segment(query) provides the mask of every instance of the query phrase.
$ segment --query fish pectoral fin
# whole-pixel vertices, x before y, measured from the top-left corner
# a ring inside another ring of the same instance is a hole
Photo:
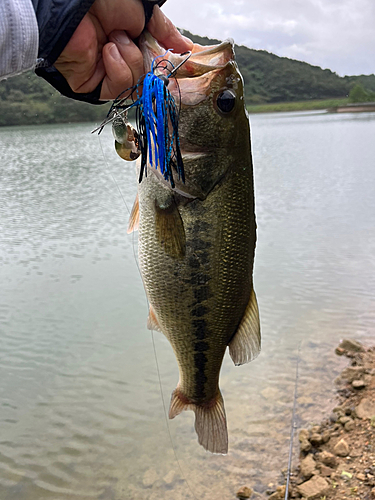
[[[138,230],[139,224],[139,201],[138,192],[137,194],[130,214],[128,227],[127,232],[129,234],[136,230]]]
[[[229,353],[235,365],[241,365],[253,360],[259,355],[261,347],[260,320],[256,296],[254,290],[252,290],[249,302],[246,308],[244,315],[236,332],[229,344]]]
[[[160,327],[156,316],[154,310],[152,306],[150,304],[149,309],[149,313],[147,321],[147,328],[150,330],[155,330],[161,332],[163,332],[162,331]]]
[[[191,410],[195,412],[195,429],[198,436],[198,442],[208,451],[218,454],[228,454],[228,436],[224,402],[219,389],[215,399],[206,403],[201,405],[190,402],[186,396],[185,397],[177,386],[172,395],[168,418],[172,419],[183,411],[187,410]]]
[[[186,237],[182,219],[177,207],[176,202],[172,199],[166,208],[160,207],[157,201],[155,203],[155,212],[156,236],[159,242],[167,254],[175,258],[180,258],[184,257],[186,250]]]

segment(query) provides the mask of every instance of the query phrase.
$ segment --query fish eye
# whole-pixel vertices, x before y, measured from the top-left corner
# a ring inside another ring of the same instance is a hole
[[[218,107],[220,111],[224,112],[222,113],[227,113],[231,112],[234,108],[236,99],[236,96],[234,92],[230,90],[226,89],[219,94],[216,101]]]

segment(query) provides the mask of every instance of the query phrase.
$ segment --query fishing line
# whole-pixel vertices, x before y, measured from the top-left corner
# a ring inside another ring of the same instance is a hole
[[[152,343],[155,361],[159,384],[160,391],[162,402],[164,418],[166,423],[167,430],[176,462],[178,466],[180,473],[186,484],[194,500],[197,500],[192,488],[184,473],[179,459],[177,453],[171,432],[168,418],[167,417],[167,407],[164,396],[162,383],[154,336],[154,331],[151,330]],[[104,161],[107,167],[107,171],[115,184],[127,210],[129,215],[131,214],[127,203],[119,185],[111,171],[106,158],[100,135],[99,137],[99,142]],[[133,230],[132,237],[132,246],[134,259],[140,276],[141,276],[137,253],[135,247],[135,233]],[[147,305],[149,307],[149,303],[147,295],[145,294]]]
[[[117,189],[122,199],[127,210],[129,215],[130,215],[130,211],[120,187],[116,179],[112,173],[107,161],[104,151],[100,135],[97,137],[99,138],[99,142],[103,158],[107,168],[108,169],[104,171],[108,174],[109,174]]]
[[[194,499],[197,500],[197,498],[194,493],[191,486],[184,473],[179,459],[177,453],[171,432],[169,422],[167,415],[167,407],[164,396],[160,370],[158,361],[155,341],[154,334],[154,330],[151,330],[152,343],[156,367],[158,378],[161,397],[162,400],[163,412],[166,425],[173,452],[179,469],[182,477],[186,483],[189,490]],[[141,274],[138,259],[135,250],[134,239],[134,231],[133,234],[133,251],[134,257],[140,276]],[[146,300],[148,308],[150,307],[149,301],[146,292],[145,294]]]
[[[179,86],[176,80],[179,97],[179,107],[176,106],[173,98],[167,89],[169,77],[173,78],[179,68],[192,56],[190,51],[183,54],[187,56],[181,63],[175,66],[168,60],[163,59],[153,66],[157,59],[166,55],[168,51],[162,56],[156,57],[152,64],[152,71],[143,77],[136,86],[121,93],[114,102],[105,120],[93,132],[101,133],[105,125],[124,115],[126,120],[126,112],[136,106],[136,120],[138,131],[138,148],[141,154],[141,165],[139,182],[141,182],[143,171],[147,176],[147,155],[152,165],[152,152],[156,157],[156,169],[158,165],[165,179],[170,181],[173,189],[174,185],[172,166],[177,171],[179,179],[184,182],[184,173],[178,133],[178,120],[181,104],[181,94]],[[171,445],[181,476],[184,480],[193,498],[197,500],[192,488],[184,473],[175,448],[167,415],[167,406],[165,401],[153,330],[151,330],[151,334],[154,354],[165,421]],[[129,214],[131,214],[120,187],[108,166],[101,141],[99,141],[103,157],[110,175],[117,188]],[[132,240],[133,255],[140,275],[140,268],[135,249],[135,236],[133,231]],[[154,74],[155,70],[162,67],[164,63],[163,69],[169,71],[169,76],[162,75],[158,77]],[[128,90],[133,90],[127,98],[120,98]],[[124,105],[129,96],[133,101],[131,105]],[[156,147],[153,152],[151,145],[151,136]],[[139,86],[143,87],[142,98],[139,94]],[[172,135],[169,134],[169,123],[172,128]],[[135,90],[138,99],[132,98]],[[145,293],[147,305],[149,306],[147,294]],[[170,63],[171,69],[166,66]]]
[[[191,494],[195,500],[197,499],[187,478],[183,471],[180,461],[178,457],[173,438],[171,432],[169,422],[167,415],[167,407],[164,396],[160,370],[157,353],[154,335],[154,331],[155,330],[151,329],[151,335],[154,355],[159,384],[160,393],[162,401],[163,411],[166,426],[174,456],[181,474]],[[140,276],[141,274],[138,258],[135,249],[135,231],[133,231],[132,236],[132,242],[134,259]],[[149,310],[150,304],[146,292],[144,291],[147,305]]]
[[[300,340],[298,347],[296,367],[296,372],[294,392],[293,405],[291,426],[290,441],[287,474],[286,483],[286,487],[284,500],[288,499],[289,488],[291,472],[292,460],[293,446],[295,431],[297,427],[296,418],[295,420],[296,415],[297,401],[297,395],[299,375],[299,367],[301,347],[301,342]]]
[[[154,337],[154,332],[155,331],[151,330],[154,353],[157,371],[159,382],[160,390],[162,401],[164,411],[164,415],[167,429],[175,458],[182,477],[185,481],[190,492],[195,500],[198,500],[194,493],[183,471],[179,460],[177,454],[171,432],[167,415],[167,409],[164,398],[161,378],[159,366],[157,356],[156,347]]]

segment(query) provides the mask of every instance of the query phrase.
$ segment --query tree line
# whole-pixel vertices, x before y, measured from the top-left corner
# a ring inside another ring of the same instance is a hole
[[[346,97],[350,95],[350,100],[354,102],[375,100],[375,75],[346,76],[342,78],[330,70],[292,59],[277,56],[264,50],[256,50],[236,45],[235,49],[237,61],[245,82],[245,99],[247,104],[277,103]],[[0,82],[0,126],[52,123],[61,123],[85,121],[100,122],[106,115],[109,105],[95,106],[65,98],[32,72],[28,72]],[[197,36],[185,31],[184,34],[192,38],[194,42],[206,45],[219,43],[218,40]]]

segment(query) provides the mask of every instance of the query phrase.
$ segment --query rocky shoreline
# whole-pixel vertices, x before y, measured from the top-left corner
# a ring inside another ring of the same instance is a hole
[[[336,349],[336,355],[349,357],[350,365],[344,369],[336,381],[339,403],[320,424],[299,431],[299,442],[300,446],[299,463],[292,472],[290,479],[289,498],[307,500],[375,500],[375,347],[367,348],[355,340],[343,340]],[[277,486],[270,484],[267,491],[268,500],[285,500],[285,485]],[[259,494],[244,486],[237,493],[237,498],[260,498]]]

